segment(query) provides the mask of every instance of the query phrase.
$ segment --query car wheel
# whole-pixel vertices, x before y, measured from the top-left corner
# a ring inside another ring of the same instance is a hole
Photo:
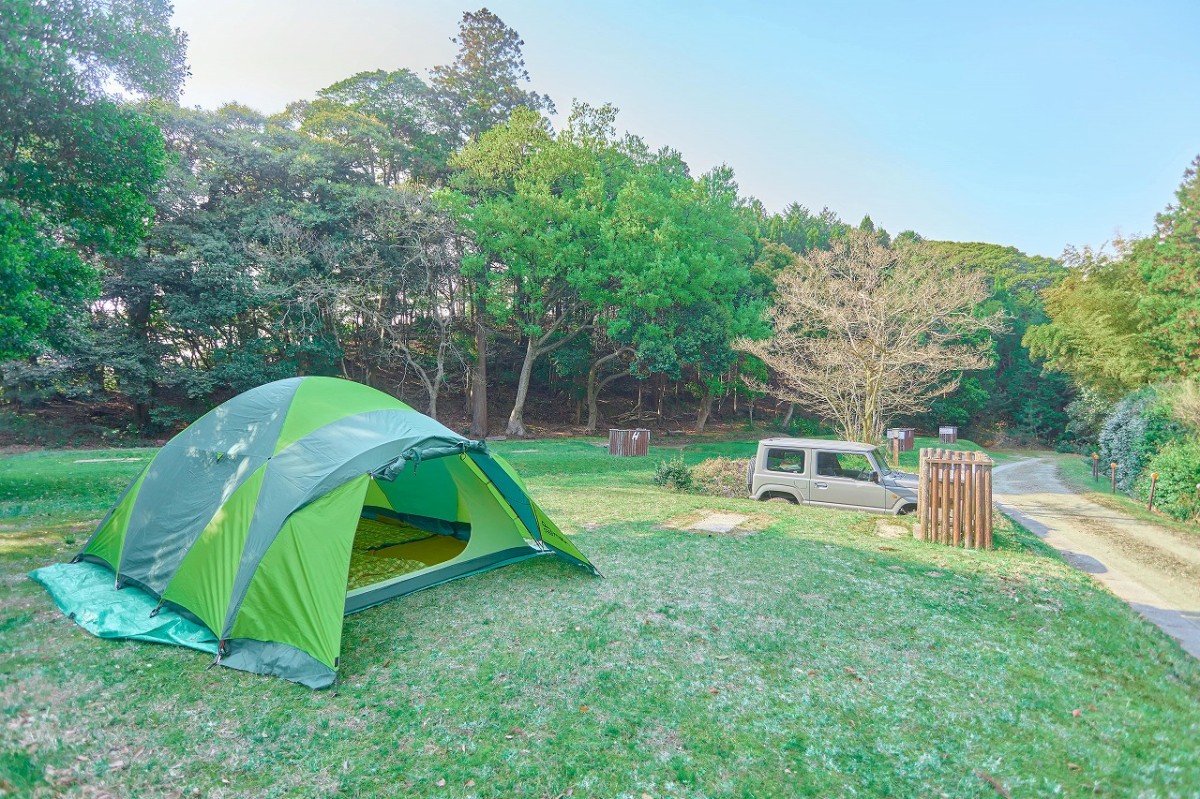
[[[756,457],[752,457],[748,462],[747,475],[747,492],[753,494],[753,479],[756,463]]]

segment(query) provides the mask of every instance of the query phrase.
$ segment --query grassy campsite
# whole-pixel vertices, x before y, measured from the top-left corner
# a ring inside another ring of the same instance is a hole
[[[207,667],[211,656],[175,647],[95,639],[58,614],[26,571],[77,551],[94,521],[118,496],[152,450],[30,452],[0,459],[0,512],[4,519],[0,627],[5,635],[2,770],[11,795],[34,793],[188,796],[383,795],[399,790],[429,796],[729,796],[751,785],[755,795],[826,796],[852,794],[996,796],[995,780],[1013,794],[1173,795],[1200,780],[1192,742],[1200,725],[1200,667],[1172,643],[1014,524],[1003,522],[994,552],[957,550],[875,535],[876,516],[674,492],[652,484],[653,466],[680,451],[655,448],[649,458],[613,458],[587,438],[493,443],[526,479],[533,495],[604,572],[602,580],[544,558],[445,584],[346,618],[338,690],[315,692],[278,679]],[[714,509],[746,513],[751,522],[725,536],[686,531],[687,521]],[[754,442],[712,441],[683,448],[685,462],[747,454]]]
[[[757,799],[764,797],[1200,797],[1200,141],[1200,3],[995,4],[599,3],[497,0],[493,9],[414,0],[264,3],[200,0],[0,0],[0,799],[318,798]]]

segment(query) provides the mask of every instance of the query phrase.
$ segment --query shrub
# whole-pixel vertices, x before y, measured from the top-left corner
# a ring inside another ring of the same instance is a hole
[[[1168,515],[1178,520],[1187,520],[1200,517],[1200,502],[1197,498],[1196,486],[1200,483],[1200,439],[1181,439],[1166,444],[1149,462],[1137,484],[1138,493],[1144,501],[1148,498],[1151,473],[1157,473],[1159,477],[1155,493],[1155,506]]]
[[[685,462],[681,455],[669,460],[661,461],[655,466],[653,481],[657,485],[678,491],[687,491],[693,487],[693,481],[691,468]]]
[[[1068,419],[1062,438],[1067,441],[1078,442],[1080,450],[1087,449],[1088,453],[1094,450],[1094,445],[1085,442],[1096,442],[1102,427],[1113,410],[1113,403],[1094,391],[1083,387],[1076,397],[1067,404],[1065,409]]]
[[[1115,406],[1101,430],[1099,444],[1102,468],[1107,469],[1110,462],[1118,463],[1117,486],[1126,493],[1133,493],[1137,481],[1149,460],[1166,444],[1182,437],[1183,429],[1170,418],[1168,410],[1158,401],[1157,391],[1153,388],[1146,388],[1128,395]]]
[[[749,459],[736,459],[721,457],[716,457],[704,460],[691,469],[691,475],[694,490],[704,494],[723,497],[743,497],[747,495],[746,477],[749,465]]]
[[[1200,434],[1200,378],[1191,378],[1175,385],[1166,393],[1166,403],[1174,419],[1182,425],[1189,428],[1194,432]]]

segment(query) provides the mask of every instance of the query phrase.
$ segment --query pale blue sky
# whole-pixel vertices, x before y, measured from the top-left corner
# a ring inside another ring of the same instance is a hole
[[[652,144],[678,148],[697,173],[725,161],[735,169],[741,188],[776,211],[795,200],[815,210],[828,206],[855,224],[866,213],[893,233],[910,228],[932,238],[1012,244],[1032,253],[1057,256],[1066,245],[1101,244],[1115,235],[1150,231],[1154,214],[1171,201],[1187,165],[1200,151],[1200,2],[977,2],[839,3],[579,2],[575,0],[497,0],[486,5],[522,35],[533,88],[549,94],[564,112],[573,98],[620,107],[619,124]],[[398,0],[177,0],[176,23],[189,33],[192,74],[182,101],[211,108],[233,99],[270,112],[359,70],[407,67],[421,74],[454,56],[453,36],[462,11],[476,4]]]

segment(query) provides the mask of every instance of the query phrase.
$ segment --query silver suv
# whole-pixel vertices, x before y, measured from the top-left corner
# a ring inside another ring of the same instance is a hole
[[[750,496],[759,500],[782,499],[796,503],[884,513],[900,514],[915,511],[917,503],[917,475],[892,469],[883,453],[872,445],[854,442],[790,438],[773,438],[760,441],[757,454],[750,462],[747,479]]]

